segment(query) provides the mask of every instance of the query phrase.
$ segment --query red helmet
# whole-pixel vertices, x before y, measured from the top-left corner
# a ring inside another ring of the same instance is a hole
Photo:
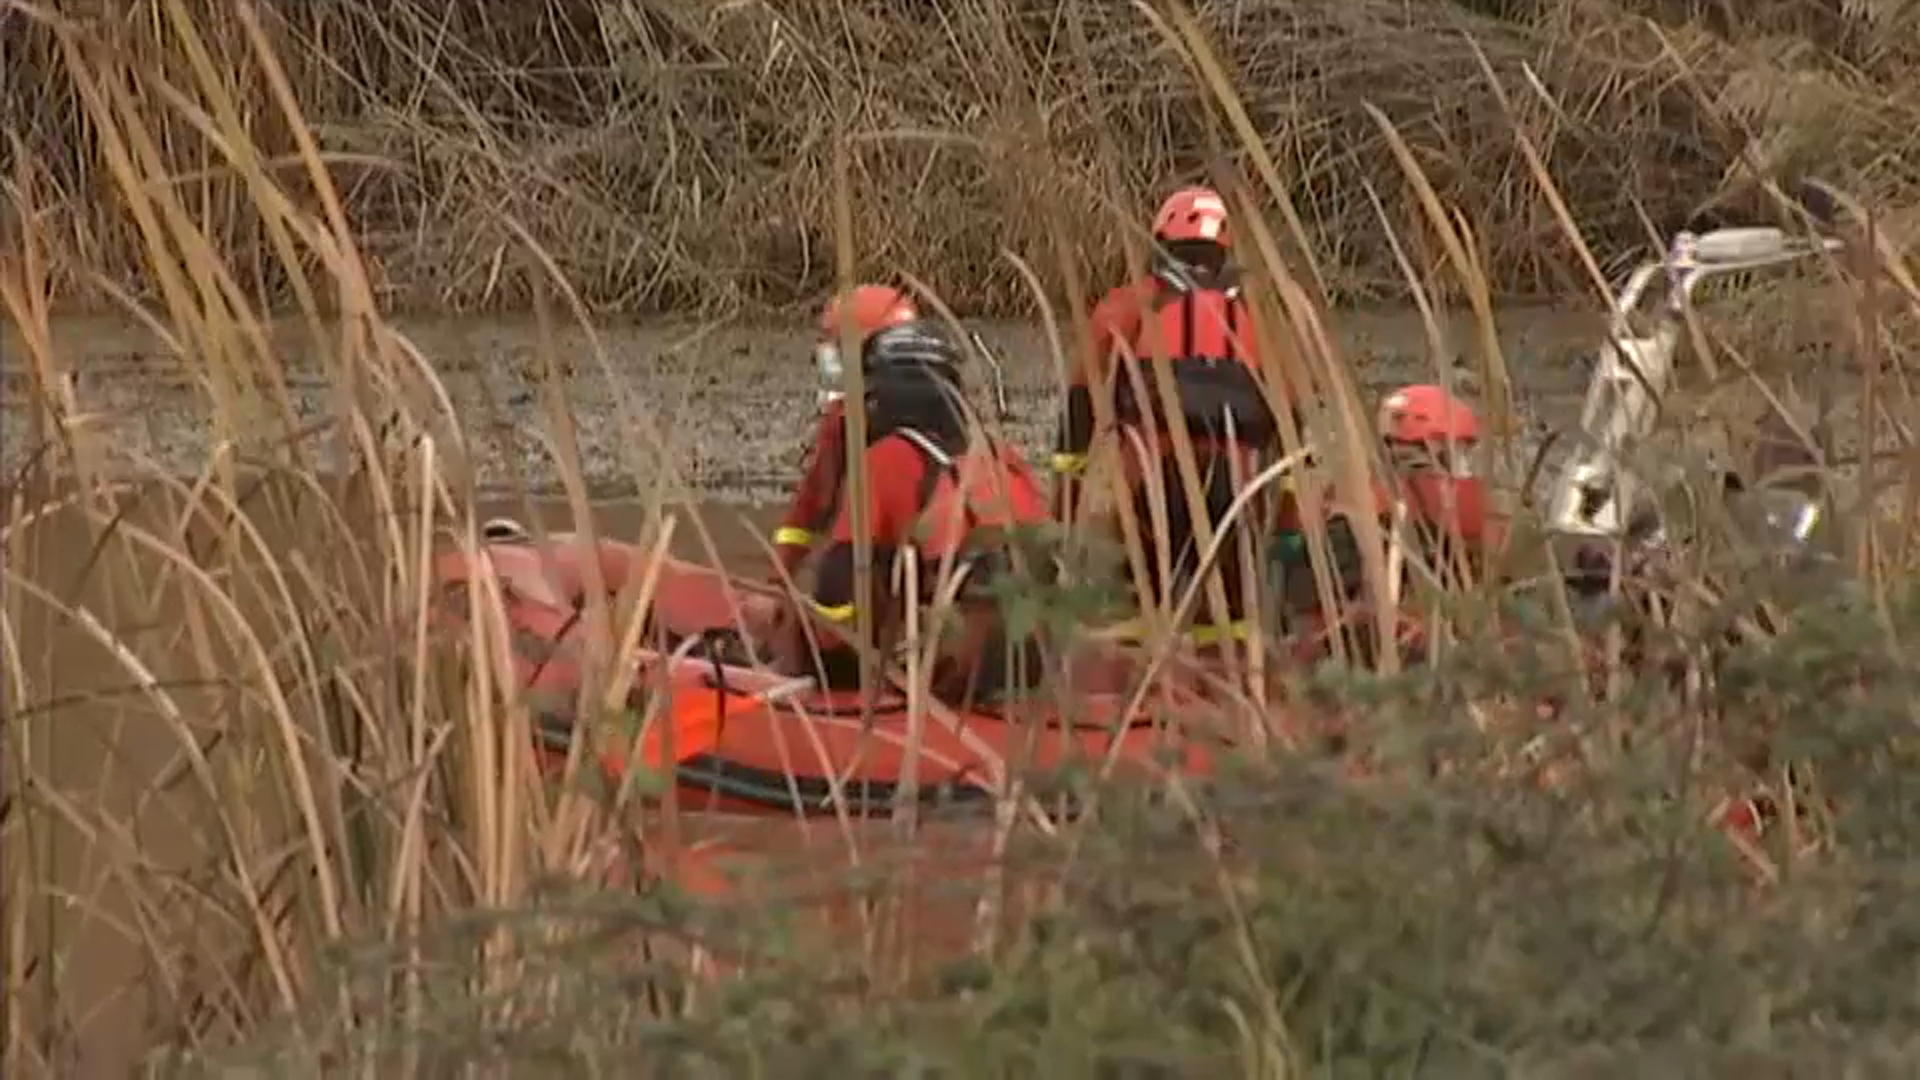
[[[1479,422],[1471,408],[1439,387],[1431,384],[1402,387],[1386,397],[1381,405],[1378,422],[1382,437],[1389,442],[1436,446],[1451,443],[1472,445],[1480,439]]]
[[[818,323],[819,336],[824,341],[838,341],[844,330],[851,329],[860,343],[880,329],[909,322],[919,318],[917,308],[910,296],[900,289],[874,284],[861,284],[843,298],[837,292],[823,308]]]
[[[1175,192],[1164,201],[1155,215],[1152,232],[1157,240],[1170,243],[1204,241],[1229,249],[1228,216],[1225,200],[1215,191],[1205,187],[1188,187]]]
[[[820,400],[823,405],[839,399],[843,367],[840,346],[842,331],[850,329],[861,346],[879,330],[915,321],[919,317],[917,306],[906,292],[892,287],[872,284],[855,286],[843,299],[837,292],[825,305],[818,321],[818,337],[815,348],[815,362],[820,381]]]
[[[1487,514],[1485,483],[1474,476],[1470,451],[1480,439],[1479,422],[1470,407],[1435,385],[1418,385],[1401,388],[1386,397],[1380,408],[1379,426],[1391,461],[1402,479],[1404,495],[1416,521],[1475,544],[1486,538]]]

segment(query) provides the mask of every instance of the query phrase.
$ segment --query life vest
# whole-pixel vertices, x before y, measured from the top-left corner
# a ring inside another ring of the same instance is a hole
[[[893,431],[917,446],[931,465],[923,479],[920,494],[922,534],[915,543],[924,556],[937,557],[962,549],[974,533],[989,529],[1005,529],[1041,523],[1051,519],[1046,497],[1025,462],[1000,445],[954,457],[940,442],[918,429],[908,427]]]
[[[1458,477],[1437,473],[1421,473],[1405,478],[1404,486],[1413,521],[1430,534],[1433,541],[1457,539],[1470,546],[1477,545],[1486,539],[1488,515],[1484,483],[1475,477]]]
[[[929,463],[916,498],[921,511],[913,541],[926,570],[950,554],[968,576],[967,593],[974,594],[983,583],[1009,568],[1014,531],[1051,520],[1047,498],[1027,464],[1002,445],[954,456],[936,439],[916,428],[902,427],[893,431],[917,447]],[[1051,568],[1049,558],[1045,566],[1028,568],[1043,571]]]
[[[950,557],[952,570],[961,579],[953,594],[959,615],[954,635],[943,644],[930,685],[935,696],[948,701],[992,700],[1007,691],[1038,686],[1044,659],[1031,632],[1012,640],[991,586],[1015,572],[1029,580],[1052,581],[1059,571],[1055,552],[1015,530],[1051,520],[1047,498],[1027,464],[1003,445],[953,456],[940,442],[917,428],[899,428],[894,432],[918,447],[929,464],[918,492],[919,513],[914,539],[926,585]]]
[[[1116,370],[1115,415],[1124,423],[1153,425],[1163,430],[1169,414],[1182,415],[1193,438],[1266,447],[1278,439],[1278,427],[1265,396],[1247,336],[1246,311],[1238,283],[1230,279],[1198,281],[1170,269],[1155,275],[1159,286],[1146,305],[1131,345],[1133,371]],[[1178,402],[1174,409],[1164,407],[1152,365],[1162,355],[1169,363]],[[1149,400],[1140,402],[1134,380]]]

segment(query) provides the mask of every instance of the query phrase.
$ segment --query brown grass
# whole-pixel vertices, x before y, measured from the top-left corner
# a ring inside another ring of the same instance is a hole
[[[832,137],[842,124],[855,141],[853,226],[870,269],[907,268],[971,313],[1032,311],[1007,252],[1046,262],[1048,221],[1095,223],[1074,238],[1090,283],[1119,272],[1127,231],[1167,186],[1247,156],[1210,129],[1184,66],[1129,5],[1071,0],[975,0],[937,12],[896,2],[708,4],[661,0],[442,5],[322,0],[274,7],[266,22],[388,301],[414,311],[525,307],[514,228],[537,239],[597,311],[741,312],[820,297],[832,280]],[[1920,112],[1912,7],[1884,1],[1813,19],[1798,0],[1747,5],[1730,25],[1719,5],[1591,0],[1409,4],[1396,0],[1261,0],[1196,6],[1295,205],[1333,296],[1397,294],[1402,278],[1368,191],[1378,191],[1390,228],[1410,232],[1419,269],[1446,291],[1438,249],[1365,106],[1377,106],[1405,137],[1443,202],[1477,222],[1481,256],[1496,293],[1562,293],[1580,286],[1568,245],[1515,147],[1515,124],[1542,150],[1590,244],[1611,254],[1639,249],[1650,221],[1665,232],[1699,206],[1747,190],[1754,166],[1775,179],[1810,167],[1852,190],[1911,204]],[[94,273],[118,280],[137,263],[139,241],[92,145],[84,110],[47,27],[12,14],[0,66],[11,153],[41,173],[45,221],[77,256],[52,268],[64,302],[98,302]],[[244,188],[207,139],[174,118],[154,134],[185,196],[246,289],[282,302],[291,285],[245,208]],[[116,64],[130,85],[188,81],[192,60],[150,0],[114,0],[85,9],[100,61]],[[205,48],[239,105],[233,120],[271,156],[295,149],[227,19],[213,19]],[[1469,38],[1490,58],[1519,114],[1507,117],[1486,84]],[[1560,103],[1552,109],[1526,88],[1529,68]],[[289,193],[306,201],[315,193],[289,172]]]

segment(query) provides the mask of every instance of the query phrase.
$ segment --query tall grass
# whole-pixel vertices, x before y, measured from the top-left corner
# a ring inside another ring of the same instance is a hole
[[[1818,602],[1787,604],[1779,571],[1716,557],[1715,529],[1682,554],[1666,624],[1636,627],[1642,667],[1612,654],[1601,699],[1587,692],[1589,629],[1551,579],[1522,604],[1501,580],[1406,598],[1428,609],[1439,662],[1367,675],[1301,671],[1264,635],[1212,722],[1246,758],[1207,795],[1183,780],[1099,791],[1098,812],[1056,822],[1010,782],[993,835],[936,820],[895,844],[854,825],[774,822],[758,840],[638,806],[643,790],[543,783],[531,764],[529,708],[505,661],[514,643],[484,579],[452,596],[430,572],[440,544],[477,544],[479,512],[460,421],[430,359],[395,330],[363,234],[368,206],[312,110],[337,107],[304,33],[369,82],[384,72],[415,92],[346,102],[411,133],[436,109],[462,138],[418,137],[477,192],[525,180],[526,137],[502,138],[537,79],[480,98],[411,40],[424,16],[320,5],[294,28],[247,4],[216,22],[188,0],[163,0],[126,23],[20,8],[49,84],[72,89],[58,160],[20,153],[8,189],[20,243],[0,264],[0,298],[17,328],[48,449],[6,489],[7,1076],[277,1059],[276,1068],[412,1075],[471,1065],[690,1076],[855,1069],[1068,1075],[1516,1070],[1726,1062],[1691,1040],[1735,1041],[1784,1062],[1858,1060],[1909,1048],[1912,995],[1874,972],[1906,948],[1910,794],[1900,726],[1914,720],[1912,556],[1920,509],[1903,355],[1849,369],[1862,447],[1890,447],[1905,472],[1816,470],[1848,539]],[[1181,118],[1235,201],[1263,340],[1324,410],[1287,444],[1317,451],[1296,482],[1306,501],[1365,502],[1380,465],[1354,362],[1326,332],[1330,217],[1317,219],[1218,40],[1184,8],[1142,7],[1126,15],[1071,7],[1068,70],[1123,41],[1177,62]],[[1013,177],[991,220],[1028,223],[1007,264],[1041,307],[1116,260],[1085,232],[1140,253],[1132,169],[1181,158],[1106,108],[1068,132],[1054,68],[1019,63],[1035,28],[999,9],[953,33],[952,52],[1017,72],[1019,156],[987,140],[984,157]],[[1442,292],[1471,300],[1489,409],[1509,432],[1515,391],[1491,324],[1505,225],[1388,115],[1374,112],[1365,141],[1384,161],[1340,235],[1376,247],[1427,313]],[[197,475],[113,474],[73,397],[53,302],[81,275],[160,333],[198,378],[217,450]],[[820,150],[846,166],[819,208],[841,288],[864,258],[898,257],[989,296],[986,254],[926,239],[939,199],[902,202],[856,156],[981,153],[979,132],[903,133],[881,94],[923,92],[854,67],[826,91],[845,127]],[[591,538],[594,522],[551,325],[589,318],[563,238],[521,203],[500,203],[480,249],[431,256],[457,270],[440,297],[474,297],[456,274],[492,264],[482,296],[523,289],[541,322],[551,440],[569,511]],[[1496,153],[1526,166],[1509,188],[1552,208],[1556,242],[1597,268],[1588,225],[1533,124],[1580,111],[1502,76],[1491,44],[1477,85],[1507,85]],[[578,713],[594,725],[625,708],[651,574],[616,591],[594,582]],[[1826,268],[1867,352],[1891,313],[1920,310],[1908,255],[1888,236],[1860,234],[1855,261]],[[282,291],[337,397],[328,425],[303,437],[260,294]],[[1768,787],[1810,811],[1735,852],[1701,821],[1715,802]],[[601,278],[599,296],[656,298],[711,279],[694,241],[673,233],[649,268]],[[767,882],[712,905],[686,899],[710,874],[714,833],[771,861]],[[669,468],[632,477],[650,499],[641,553],[664,553],[688,493]],[[634,16],[656,50],[738,40],[664,7]],[[1334,725],[1373,780],[1352,780],[1289,729],[1310,718]],[[659,197],[680,214],[708,163],[672,141]],[[925,48],[876,8],[841,6],[856,41]],[[1369,595],[1395,590],[1393,531],[1365,520]],[[783,48],[809,66],[826,29],[780,11]],[[725,186],[694,231],[768,205]],[[777,917],[825,910],[845,932],[783,934]],[[1156,618],[1145,649],[1157,664],[1180,652],[1174,618]],[[527,41],[475,14],[449,41]],[[624,400],[632,432],[673,460],[641,402]],[[1084,317],[1048,310],[1063,354],[1084,341]],[[455,603],[478,615],[449,636],[433,617]],[[1705,485],[1682,484],[1704,523],[1718,503]],[[329,35],[379,32],[381,48],[361,53]],[[1756,365],[1733,356],[1720,368],[1764,389]],[[1130,523],[1127,558],[1141,564],[1152,536]],[[912,684],[920,724],[950,721]],[[563,57],[581,22],[548,26]],[[1563,706],[1553,727],[1531,722],[1547,698]],[[1070,219],[1085,190],[1102,213]],[[1512,564],[1552,562],[1535,544]]]
[[[503,210],[540,241],[595,310],[732,313],[818,299],[832,286],[836,126],[941,137],[861,139],[849,159],[860,195],[852,209],[865,257],[917,270],[970,313],[1031,314],[1026,288],[999,253],[1006,247],[1037,263],[1053,257],[1041,216],[1008,220],[999,208],[1042,200],[1066,222],[1149,201],[1172,180],[1251,162],[1236,142],[1212,145],[1198,119],[1206,101],[1173,47],[1123,5],[1054,0],[977,0],[924,23],[896,5],[778,3],[699,8],[654,0],[557,0],[462,7],[332,0],[273,7],[262,17],[334,171],[383,298],[422,311],[528,306],[528,279],[510,271],[521,241],[503,225]],[[1488,280],[1497,292],[1557,295],[1581,286],[1574,251],[1506,132],[1518,123],[1552,167],[1589,243],[1610,257],[1642,248],[1651,224],[1667,232],[1703,203],[1750,203],[1756,178],[1812,170],[1893,202],[1911,201],[1915,99],[1910,27],[1880,3],[1810,22],[1798,0],[1761,4],[1732,26],[1667,3],[1489,4],[1266,0],[1195,5],[1298,212],[1319,285],[1340,297],[1398,297],[1403,271],[1377,224],[1383,213],[1432,288],[1456,288],[1423,210],[1400,184],[1365,192],[1396,169],[1391,147],[1360,103],[1369,101],[1414,138],[1437,193],[1480,225]],[[21,142],[10,151],[46,174],[46,226],[70,238],[52,272],[63,301],[97,304],[91,274],[122,280],[139,261],[142,239],[118,210],[103,162],[87,151],[87,112],[50,31],[16,13],[5,42],[4,104]],[[216,250],[248,289],[287,299],[293,285],[217,147],[175,116],[160,140]],[[191,65],[153,0],[116,0],[87,16],[134,70],[189,82]],[[242,101],[264,90],[243,60],[248,46],[214,18],[205,57]],[[1513,86],[1532,68],[1558,104],[1525,95],[1506,112],[1483,79],[1469,37]],[[1125,246],[1097,231],[1074,239],[1081,273],[1105,278],[1125,265]],[[272,160],[296,151],[279,114],[244,110],[233,118]],[[312,210],[312,187],[290,176],[288,195]]]

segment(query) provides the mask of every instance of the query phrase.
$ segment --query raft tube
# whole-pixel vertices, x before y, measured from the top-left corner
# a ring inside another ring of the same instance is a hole
[[[905,694],[830,691],[759,668],[720,660],[684,647],[721,634],[745,642],[770,623],[778,593],[670,557],[659,562],[626,714],[649,717],[637,748],[630,732],[593,731],[594,761],[614,782],[628,778],[634,765],[672,775],[670,791],[679,807],[702,812],[873,816],[893,813],[907,794],[923,805],[986,804],[996,800],[1009,774],[1024,776],[1067,768],[1210,772],[1211,758],[1197,741],[1141,717],[1122,717],[1129,698],[1119,663],[1077,665],[1095,674],[1078,685],[1109,687],[1075,694],[1066,710],[1055,701],[1024,700],[960,713],[929,702],[917,720]],[[510,664],[521,689],[531,694],[540,760],[549,771],[563,767],[581,730],[575,703],[590,623],[588,566],[596,562],[603,586],[617,596],[633,575],[646,573],[649,560],[630,545],[561,535],[539,544],[527,540],[493,541],[476,554],[445,552],[437,564],[444,614],[464,624],[477,577],[491,576],[511,635]],[[1192,706],[1195,693],[1167,685],[1152,697]]]

